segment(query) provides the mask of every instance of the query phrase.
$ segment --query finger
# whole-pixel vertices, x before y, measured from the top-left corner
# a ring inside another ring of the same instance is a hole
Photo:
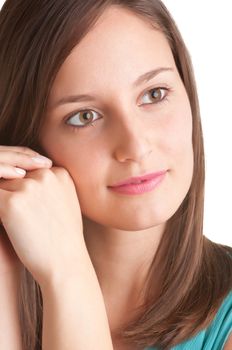
[[[19,152],[6,151],[0,151],[0,167],[2,163],[3,164],[6,164],[17,167],[25,169],[30,170],[34,169],[38,167],[49,167],[52,165],[52,161],[49,159],[40,155],[34,156],[36,155],[31,155]]]
[[[41,180],[41,175],[46,171],[53,172],[53,174],[58,175],[62,172],[63,168],[57,167],[52,167],[49,169],[36,169],[31,171],[27,171],[25,176],[17,178],[7,179],[0,179],[0,189],[4,190],[5,191],[12,192],[19,191],[22,187],[23,189],[23,182],[21,181],[27,181],[27,179],[33,179],[37,181]],[[1,197],[0,200],[1,202]]]
[[[8,179],[21,178],[25,176],[26,175],[26,171],[23,169],[6,164],[1,164],[0,162],[0,179]]]
[[[44,169],[33,169],[35,170],[27,171],[25,175],[17,178],[7,179],[0,179],[0,189],[10,192],[20,191],[20,189],[22,189],[24,184],[23,181],[27,181],[27,179],[33,179],[37,181],[41,179],[41,174],[46,170]],[[45,169],[48,171],[52,171],[53,168],[49,169]]]
[[[23,146],[14,146],[0,145],[0,152],[3,151],[11,151],[23,153],[33,156],[35,156],[39,154],[39,153],[27,147]]]

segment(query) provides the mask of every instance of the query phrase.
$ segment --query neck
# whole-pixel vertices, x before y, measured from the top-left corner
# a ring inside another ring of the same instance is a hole
[[[98,278],[106,304],[112,311],[115,307],[115,312],[121,308],[125,310],[125,308],[129,308],[141,302],[142,294],[148,270],[155,255],[166,224],[157,225],[144,230],[136,231],[124,231],[120,229],[102,226],[86,218],[83,218],[84,235],[87,248]],[[117,302],[115,305],[115,297],[117,297]]]

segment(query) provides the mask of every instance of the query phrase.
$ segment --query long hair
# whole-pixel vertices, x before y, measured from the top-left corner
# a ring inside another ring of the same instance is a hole
[[[191,337],[208,326],[211,322],[224,298],[231,291],[232,279],[231,248],[211,241],[203,235],[205,165],[203,137],[195,79],[190,56],[175,22],[162,2],[158,0],[58,0],[6,0],[0,14],[0,145],[27,146],[45,155],[38,142],[40,132],[46,112],[49,93],[59,69],[72,50],[94,25],[105,9],[112,5],[119,6],[132,12],[163,33],[169,42],[177,68],[190,100],[193,122],[192,140],[194,156],[194,166],[192,182],[187,194],[177,211],[168,221],[157,251],[148,272],[144,288],[146,297],[144,303],[139,307],[133,320],[118,329],[118,336],[129,342],[141,347],[156,346],[166,350]],[[41,350],[43,309],[43,302],[39,286],[25,267],[21,279],[20,318],[24,350]],[[159,285],[158,295],[154,296],[154,288]]]

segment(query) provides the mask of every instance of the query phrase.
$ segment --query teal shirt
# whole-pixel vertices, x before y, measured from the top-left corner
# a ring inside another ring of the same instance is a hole
[[[215,317],[211,323],[208,328],[204,329],[195,336],[182,343],[179,344],[171,348],[171,350],[222,350],[229,336],[232,332],[232,292],[230,292],[224,300],[217,313]],[[148,347],[143,350],[159,350],[158,348],[152,347]]]

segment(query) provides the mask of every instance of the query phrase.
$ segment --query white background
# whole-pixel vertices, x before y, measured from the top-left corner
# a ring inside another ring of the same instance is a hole
[[[232,197],[232,167],[231,163],[232,147],[232,125],[231,121],[232,117],[231,112],[232,90],[231,86],[232,74],[232,64],[231,35],[232,29],[231,18],[231,5],[229,0],[220,0],[220,6],[216,0],[208,0],[204,1],[196,0],[192,1],[180,0],[163,0],[173,16],[183,36],[191,55],[195,71],[200,102],[205,146],[206,168],[205,208],[204,229],[204,234],[213,241],[232,246],[232,232],[231,225],[232,207],[231,203]],[[0,8],[4,1],[0,0]]]
[[[216,0],[208,0],[204,1],[196,0],[192,1],[180,0],[165,0],[163,1],[170,11],[174,18],[183,36],[191,55],[196,77],[200,102],[205,147],[206,169],[205,209],[204,230],[205,235],[214,241],[232,246],[232,231],[231,227],[232,207],[231,203],[232,197],[232,115],[231,111],[232,93],[231,83],[232,77],[232,47],[231,34],[232,30],[231,15],[231,1],[227,0],[221,0],[219,4]]]

